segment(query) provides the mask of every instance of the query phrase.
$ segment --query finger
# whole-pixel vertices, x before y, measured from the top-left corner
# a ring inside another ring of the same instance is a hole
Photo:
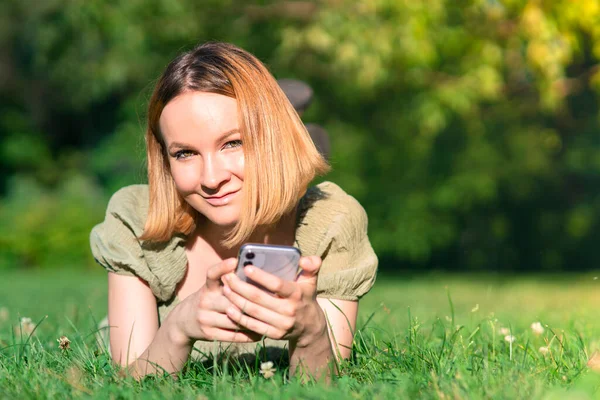
[[[244,272],[247,277],[267,290],[281,297],[288,298],[296,291],[296,286],[294,282],[284,280],[274,275],[264,271],[262,269],[251,266],[244,267]],[[267,302],[271,300],[267,298]]]
[[[228,274],[224,276],[224,280],[226,283],[223,293],[226,294],[228,289],[230,289],[246,299],[258,304],[264,305],[273,300],[273,296],[265,291],[249,283],[243,281],[234,274]],[[248,267],[246,267],[245,272],[246,272]]]
[[[227,314],[230,319],[249,330],[257,333],[269,338],[275,339],[277,340],[282,339],[286,331],[280,329],[276,327],[254,318],[248,315],[242,313],[237,309],[232,307],[227,310]]]
[[[228,298],[221,293],[207,293],[204,297],[200,298],[197,307],[199,312],[212,312],[212,311],[224,314],[227,308],[232,305]],[[220,290],[224,289],[221,286]]]
[[[249,332],[237,330],[229,330],[216,328],[210,330],[210,340],[225,342],[248,343],[255,342],[261,339],[263,335],[253,332]]]
[[[236,323],[230,319],[226,313],[208,312],[202,312],[197,319],[201,325],[208,326],[212,328],[216,328],[230,330],[244,330],[245,328]]]
[[[317,256],[308,256],[306,257],[301,257],[299,264],[301,268],[301,272],[298,278],[297,282],[308,281],[314,281],[316,283],[317,276],[319,271],[322,264],[321,258]]]
[[[288,301],[271,297],[271,301],[267,308],[251,302],[226,287],[224,290],[225,294],[233,305],[235,310],[250,317],[263,322],[276,328],[283,331],[287,331],[294,323],[295,309],[292,304]],[[228,307],[226,311],[228,315],[230,311]]]
[[[210,290],[218,289],[221,285],[221,277],[226,274],[231,272],[235,269],[237,261],[235,258],[229,258],[209,268],[207,272],[206,287]]]

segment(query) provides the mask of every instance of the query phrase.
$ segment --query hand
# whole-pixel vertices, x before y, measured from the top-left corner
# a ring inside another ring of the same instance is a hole
[[[236,266],[236,259],[230,258],[223,261],[210,268],[207,272],[206,284],[197,292],[189,296],[173,311],[178,340],[191,343],[197,340],[232,342],[254,342],[261,339],[261,335],[249,332],[229,318],[225,311],[230,308],[236,308],[223,294],[222,276],[226,274],[232,273]]]
[[[252,331],[277,340],[283,339],[293,341],[295,345],[302,346],[309,343],[315,338],[327,334],[327,328],[324,315],[316,300],[317,275],[322,262],[318,256],[300,258],[300,265],[302,271],[296,282],[286,281],[253,266],[245,266],[245,273],[251,279],[274,294],[271,294],[239,279],[235,274],[231,273],[224,275],[225,286],[223,292],[232,304],[225,311],[231,320]]]

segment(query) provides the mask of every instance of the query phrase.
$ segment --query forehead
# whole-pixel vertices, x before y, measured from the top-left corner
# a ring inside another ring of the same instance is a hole
[[[223,95],[212,93],[193,91],[195,92],[186,92],[174,98],[164,107],[159,120],[160,128],[165,140],[169,141],[171,137],[201,133],[202,136],[222,133],[234,129],[238,128],[238,109],[236,99]]]

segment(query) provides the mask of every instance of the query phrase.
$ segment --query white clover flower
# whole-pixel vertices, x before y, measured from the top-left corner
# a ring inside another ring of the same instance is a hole
[[[549,349],[548,347],[544,346],[543,346],[538,349],[538,350],[541,354],[545,354],[544,355],[548,353]]]
[[[68,350],[70,347],[70,345],[71,341],[66,336],[62,336],[56,341],[59,343],[58,347],[62,350]]]
[[[535,322],[531,324],[531,328],[534,334],[539,335],[543,334],[545,330],[540,322]]]
[[[505,336],[510,334],[510,329],[503,327],[502,329],[501,327],[499,331],[501,335],[505,335]]]
[[[504,340],[510,343],[511,343],[515,342],[516,338],[515,336],[511,335],[506,335],[504,338]]]
[[[28,335],[32,334],[35,328],[35,324],[32,322],[31,318],[26,317],[22,317],[20,320],[20,327],[21,333]]]
[[[266,379],[268,379],[275,375],[276,367],[275,369],[274,366],[273,362],[269,361],[261,363],[260,370],[260,374]]]

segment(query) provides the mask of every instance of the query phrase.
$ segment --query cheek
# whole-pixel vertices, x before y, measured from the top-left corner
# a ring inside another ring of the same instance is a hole
[[[223,161],[222,167],[228,171],[228,172],[236,177],[241,180],[243,180],[244,174],[244,159],[243,152],[232,153],[228,154],[222,159]]]
[[[244,156],[242,152],[234,161],[234,172],[239,178],[243,180],[244,176]]]
[[[183,194],[194,192],[196,188],[199,177],[196,169],[191,165],[185,165],[175,164],[171,163],[171,174],[174,181],[176,187],[179,192]]]

